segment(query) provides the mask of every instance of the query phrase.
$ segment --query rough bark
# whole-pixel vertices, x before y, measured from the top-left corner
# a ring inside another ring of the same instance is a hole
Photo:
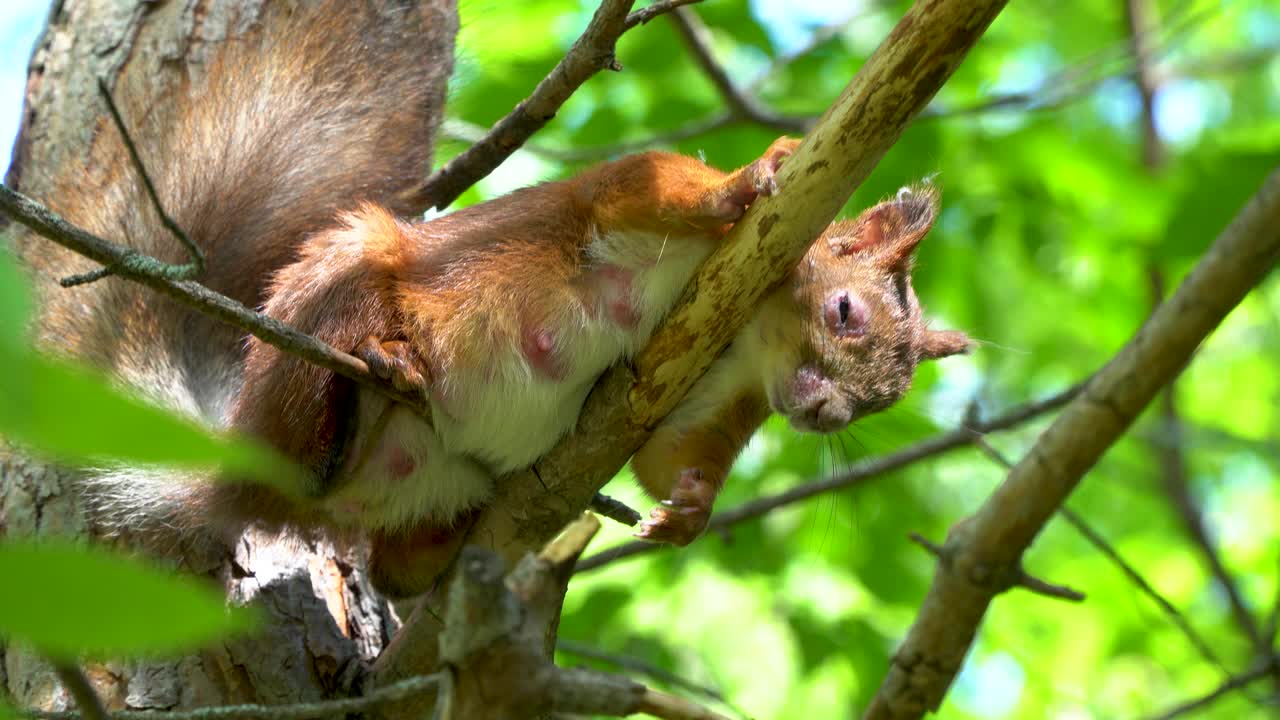
[[[247,702],[276,703],[319,700],[352,692],[366,665],[379,654],[398,625],[387,605],[372,592],[356,559],[324,541],[280,540],[250,533],[226,549],[195,544],[179,553],[183,569],[221,584],[232,602],[260,604],[266,620],[261,632],[232,640],[185,657],[163,661],[109,662],[87,666],[87,673],[109,709],[179,709]],[[188,0],[160,4],[143,0],[66,0],[54,3],[48,26],[32,56],[23,119],[6,183],[36,197],[45,197],[69,175],[91,188],[106,177],[106,169],[92,164],[90,151],[104,106],[95,85],[100,77],[111,87],[124,72],[146,78],[150,97],[173,103],[184,73],[198,74],[216,44],[236,38],[264,17],[262,0]],[[0,535],[90,536],[68,471],[10,452],[0,442]],[[70,708],[70,699],[48,664],[23,648],[0,646],[0,684],[21,707],[55,710]],[[51,281],[40,292],[58,292]]]

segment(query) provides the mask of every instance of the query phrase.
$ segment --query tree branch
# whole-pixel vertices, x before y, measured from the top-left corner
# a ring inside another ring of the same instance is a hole
[[[1039,401],[1026,404],[987,421],[969,423],[962,427],[920,442],[891,454],[864,462],[838,475],[811,480],[784,492],[750,501],[732,509],[713,515],[708,525],[708,533],[725,529],[739,523],[759,518],[776,509],[827,493],[843,490],[923,460],[974,444],[985,434],[1011,428],[1064,405],[1080,391],[1079,385]],[[666,545],[637,541],[631,541],[599,552],[578,563],[576,572],[586,572],[618,560],[668,549]]]
[[[1107,541],[1105,537],[1075,511],[1064,505],[1058,509],[1058,515],[1074,528],[1083,537],[1117,567],[1124,576],[1159,607],[1197,650],[1203,658],[1223,671],[1224,675],[1229,675],[1229,671],[1219,656],[1194,628],[1187,617],[1170,601],[1157,590]],[[975,442],[985,455],[1006,470],[1011,470],[1015,465],[984,439]]]
[[[1228,226],[1171,299],[1160,307],[1135,337],[1086,386],[975,515],[954,525],[947,541],[955,560],[949,565],[940,564],[916,619],[865,716],[869,718],[916,718],[937,709],[961,665],[990,602],[999,590],[983,579],[1017,565],[1022,554],[1088,470],[1160,390],[1185,364],[1196,347],[1271,269],[1280,255],[1280,173],[1277,169]]]
[[[528,554],[504,577],[502,560],[490,550],[470,545],[463,550],[448,597],[444,632],[440,634],[440,654],[451,680],[441,700],[442,716],[451,720],[534,717],[550,712],[618,716],[644,712],[669,720],[727,720],[722,716],[688,701],[644,687],[624,677],[581,668],[565,669],[555,667],[547,650],[553,644],[564,595],[574,562],[601,526],[591,513],[584,513],[536,555]]]
[[[170,266],[131,248],[117,245],[93,235],[69,223],[42,204],[0,184],[0,211],[38,234],[111,269],[114,275],[142,284],[218,320],[238,328],[273,346],[358,383],[409,407],[429,419],[429,408],[423,398],[401,392],[372,374],[363,361],[266,315],[251,310],[242,304],[191,280],[183,280],[183,266]]]
[[[669,15],[677,30],[699,66],[718,91],[728,108],[731,117],[786,132],[803,133],[813,124],[814,118],[782,115],[765,107],[753,95],[737,88],[722,65],[715,59],[711,46],[710,32],[692,8],[679,8]]]
[[[579,416],[578,429],[537,463],[537,478],[530,470],[500,480],[495,496],[468,534],[469,541],[494,548],[510,563],[557,532],[629,458],[650,432],[721,352],[764,294],[784,278],[917,113],[943,84],[1005,3],[1001,0],[927,0],[916,3],[865,65],[780,171],[781,193],[756,201],[698,272],[682,300],[630,366],[616,366],[597,383]],[[375,666],[378,681],[387,682],[436,665],[439,597],[425,597]],[[420,708],[400,708],[401,712],[423,712]]]
[[[402,700],[407,697],[434,691],[441,680],[437,675],[410,678],[369,692],[361,697],[282,705],[267,705],[253,704],[218,706],[185,711],[121,711],[106,713],[103,717],[112,720],[311,720],[343,716],[349,713],[365,712],[381,705]],[[25,715],[42,720],[93,720],[92,716],[76,712],[59,712],[27,711]]]
[[[1244,688],[1256,681],[1265,677],[1271,673],[1271,668],[1280,662],[1280,656],[1273,656],[1266,659],[1252,669],[1229,679],[1208,694],[1181,704],[1152,719],[1153,720],[1171,720],[1197,710],[1207,707],[1230,693]]]
[[[603,0],[586,29],[558,64],[535,88],[529,97],[519,103],[510,113],[495,124],[481,140],[451,160],[430,176],[414,194],[424,207],[445,208],[474,183],[489,174],[555,116],[559,109],[584,82],[603,69],[618,71],[622,69],[615,56],[615,46],[618,39],[626,30],[694,0],[657,2],[641,10],[627,14],[634,0]]]

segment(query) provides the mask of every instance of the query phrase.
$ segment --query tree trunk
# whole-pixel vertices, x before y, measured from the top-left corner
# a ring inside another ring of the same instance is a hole
[[[315,700],[357,692],[368,664],[379,654],[399,624],[392,611],[369,587],[360,557],[325,541],[281,540],[250,532],[232,544],[182,546],[178,566],[222,585],[230,601],[262,606],[264,621],[260,631],[181,658],[158,661],[105,662],[85,668],[108,709],[170,710],[248,702],[277,703]],[[49,24],[32,57],[23,120],[6,183],[34,197],[45,198],[70,177],[88,192],[106,185],[112,169],[96,166],[91,152],[105,107],[95,84],[100,77],[112,88],[123,73],[144,78],[155,112],[163,114],[180,102],[199,102],[181,92],[186,72],[198,76],[216,44],[233,40],[260,22],[284,22],[287,14],[264,14],[261,0],[189,0],[161,3],[138,0],[67,0],[54,3]],[[75,473],[8,451],[0,440],[0,535],[92,537],[94,532],[73,489]],[[52,710],[67,709],[73,704],[49,665],[26,649],[0,644],[0,683],[20,707]],[[449,1],[424,0],[424,13],[434,10],[454,16]],[[59,292],[53,278],[37,278],[37,295]],[[433,40],[452,48],[452,25],[447,21]],[[443,83],[446,73],[424,73],[424,83]],[[19,252],[24,243],[49,242],[35,236],[18,238]],[[57,352],[57,340],[44,343]],[[404,31],[422,33],[417,25]]]

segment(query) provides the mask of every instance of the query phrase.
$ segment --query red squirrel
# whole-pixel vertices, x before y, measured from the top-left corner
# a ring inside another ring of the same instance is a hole
[[[430,426],[410,410],[260,342],[252,341],[231,423],[266,439],[311,469],[313,503],[287,508],[280,520],[372,529],[372,577],[380,587],[403,594],[424,589],[405,580],[431,574],[411,564],[438,564],[429,551],[449,552],[456,520],[488,499],[493,477],[531,465],[573,427],[586,394],[604,369],[640,349],[695,270],[757,195],[775,192],[777,170],[799,141],[780,137],[755,162],[728,174],[687,156],[651,151],[599,165],[565,181],[544,183],[425,222],[408,223],[369,203],[343,215],[338,225],[307,238],[298,261],[276,274],[265,312],[364,358],[379,375],[430,400]],[[859,417],[887,407],[906,393],[918,361],[962,352],[970,346],[964,334],[927,330],[910,283],[911,255],[937,215],[937,192],[923,185],[827,229],[785,285],[769,296],[758,313],[633,460],[636,476],[651,496],[663,501],[637,533],[638,537],[686,545],[704,530],[717,492],[739,450],[772,410],[786,414],[797,429],[819,432],[839,431]]]
[[[798,141],[781,137],[753,163],[727,174],[689,157],[660,151],[633,155],[424,222],[411,222],[412,172],[427,153],[441,98],[411,86],[426,52],[383,32],[384,45],[360,41],[352,58],[337,57],[342,37],[359,37],[329,10],[311,15],[299,36],[226,49],[201,85],[212,105],[180,110],[177,121],[137,135],[154,155],[187,149],[183,168],[155,167],[166,208],[209,253],[209,283],[240,298],[260,298],[266,313],[364,359],[375,373],[430,400],[431,425],[407,408],[250,337],[243,358],[228,349],[225,329],[202,338],[188,333],[210,323],[165,303],[135,329],[133,344],[156,349],[157,366],[121,376],[173,405],[162,372],[202,366],[201,345],[217,363],[201,386],[215,399],[199,408],[232,428],[262,438],[304,466],[306,479],[292,498],[259,485],[190,482],[140,501],[143,472],[100,476],[97,505],[132,520],[151,512],[184,526],[217,518],[370,535],[372,579],[379,588],[395,596],[419,593],[459,538],[459,521],[489,498],[494,477],[530,465],[573,427],[584,398],[601,372],[641,348],[696,269],[757,196],[776,191],[776,172]],[[786,414],[797,429],[829,433],[890,404],[907,391],[917,362],[967,350],[964,334],[928,330],[910,283],[911,255],[937,215],[937,191],[923,185],[830,228],[631,462],[639,481],[660,504],[636,534],[648,539],[686,545],[704,529],[715,496],[739,450],[771,410]],[[110,237],[118,223],[135,223],[143,249],[168,244],[119,155],[112,193],[65,204],[68,217]],[[57,333],[67,321],[55,303],[42,326]],[[94,285],[133,297],[140,292],[110,278]],[[319,93],[331,82],[357,85],[350,93]],[[98,297],[106,314],[116,300]]]

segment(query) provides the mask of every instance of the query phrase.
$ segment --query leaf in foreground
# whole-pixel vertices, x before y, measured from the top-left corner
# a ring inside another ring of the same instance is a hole
[[[221,594],[187,579],[168,574],[141,561],[101,548],[75,544],[67,540],[43,541],[20,540],[0,544],[0,576],[5,579],[6,591],[0,594],[0,635],[29,644],[52,657],[70,659],[82,653],[122,655],[156,655],[186,651],[253,626],[253,614],[243,608],[226,608]]]

